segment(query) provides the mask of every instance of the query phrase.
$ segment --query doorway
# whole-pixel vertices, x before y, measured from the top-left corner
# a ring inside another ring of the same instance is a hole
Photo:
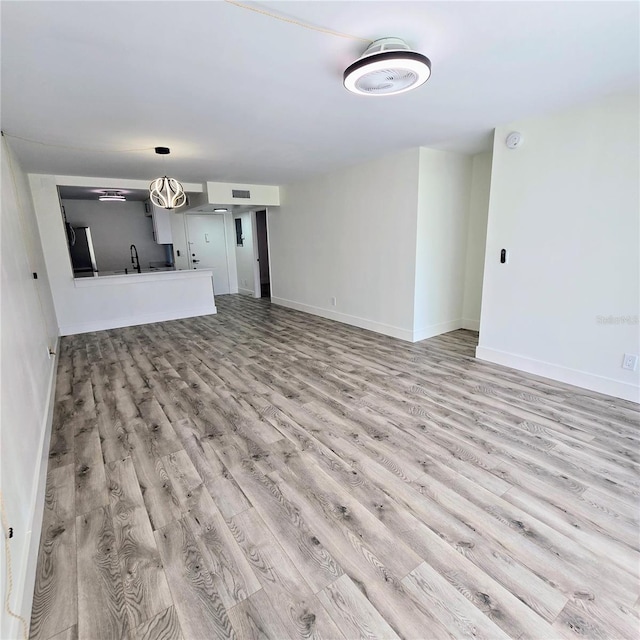
[[[185,215],[186,220],[190,263],[192,269],[211,269],[213,273],[213,281],[214,295],[229,294],[230,290],[229,268],[227,254],[227,241],[224,215],[208,214],[206,215]]]
[[[259,284],[260,282],[259,297],[269,298],[271,294],[268,241],[267,232],[267,210],[256,211],[255,218],[256,222],[257,256],[259,267]]]

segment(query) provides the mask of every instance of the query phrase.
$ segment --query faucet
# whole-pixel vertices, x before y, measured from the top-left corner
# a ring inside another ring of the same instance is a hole
[[[134,269],[139,273],[141,273],[141,269],[139,261],[138,253],[135,244],[131,244],[130,249],[131,261]]]

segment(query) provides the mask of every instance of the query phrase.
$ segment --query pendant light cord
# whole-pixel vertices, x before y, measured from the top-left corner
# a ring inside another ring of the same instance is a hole
[[[245,4],[236,0],[224,0],[229,4],[275,19],[311,30],[330,35],[343,38],[351,39],[364,42],[370,44],[373,40],[325,28],[315,26],[292,18],[288,18],[262,9]]]

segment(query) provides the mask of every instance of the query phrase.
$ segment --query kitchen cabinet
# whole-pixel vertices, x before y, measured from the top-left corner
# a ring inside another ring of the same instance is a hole
[[[157,244],[173,244],[171,221],[172,211],[151,205],[154,235],[154,239]]]
[[[172,239],[174,258],[174,262],[176,269],[181,270],[190,269],[189,254],[186,234],[185,213],[175,213],[171,215],[171,223]]]

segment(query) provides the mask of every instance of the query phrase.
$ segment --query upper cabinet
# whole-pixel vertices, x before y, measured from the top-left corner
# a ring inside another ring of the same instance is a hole
[[[151,212],[153,223],[154,237],[156,244],[172,244],[173,242],[171,219],[172,211],[158,207],[152,204],[151,205]]]

